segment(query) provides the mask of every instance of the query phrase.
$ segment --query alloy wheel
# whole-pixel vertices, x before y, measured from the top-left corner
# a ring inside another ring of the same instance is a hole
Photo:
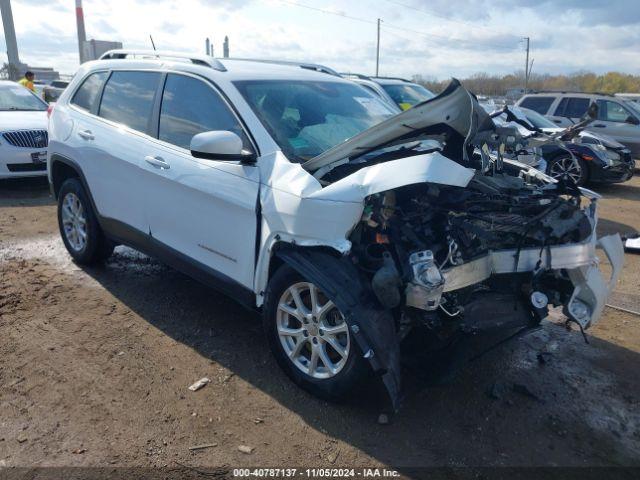
[[[70,192],[65,195],[63,200],[61,214],[64,233],[67,240],[72,249],[80,253],[85,247],[87,243],[87,222],[84,208],[80,200],[76,194]]]
[[[579,184],[582,177],[582,168],[577,159],[567,156],[563,156],[552,163],[550,170],[550,176],[558,180],[564,178],[570,178],[575,184]]]
[[[349,329],[342,314],[332,301],[327,298],[312,282],[298,282],[285,290],[278,303],[276,325],[278,336],[287,358],[300,370],[314,379],[327,379],[336,375],[343,369],[349,356],[350,346]]]

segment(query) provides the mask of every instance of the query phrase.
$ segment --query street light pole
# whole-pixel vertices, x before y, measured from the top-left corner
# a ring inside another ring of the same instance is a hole
[[[376,78],[379,74],[379,68],[380,46],[380,32],[381,20],[379,17],[377,20],[377,37],[376,58],[376,72],[375,70]]]
[[[526,42],[526,50],[525,71],[525,95],[528,91],[528,87],[529,73],[530,72],[529,65],[530,42],[530,37],[523,37]]]

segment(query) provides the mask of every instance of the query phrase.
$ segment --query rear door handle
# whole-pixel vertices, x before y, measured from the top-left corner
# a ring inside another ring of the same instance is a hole
[[[94,140],[95,138],[91,131],[89,130],[80,130],[79,132],[78,130],[78,135],[82,138],[86,140]]]
[[[145,159],[146,162],[156,167],[163,169],[168,169],[171,167],[170,166],[162,157],[158,156],[146,156]]]
[[[594,124],[593,127],[602,128],[606,128],[606,125],[602,124]]]

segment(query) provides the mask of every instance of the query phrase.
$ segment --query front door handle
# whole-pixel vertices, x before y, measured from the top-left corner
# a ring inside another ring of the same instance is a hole
[[[602,128],[606,128],[606,125],[602,124],[594,124],[593,127]]]
[[[78,130],[78,135],[85,140],[94,140],[95,138],[91,131],[89,130],[80,130],[79,132]]]
[[[146,156],[145,159],[146,162],[156,167],[163,169],[168,169],[171,167],[170,166],[162,157],[158,156]]]

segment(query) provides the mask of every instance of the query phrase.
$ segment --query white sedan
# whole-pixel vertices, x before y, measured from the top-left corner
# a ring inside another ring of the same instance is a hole
[[[48,142],[47,121],[47,104],[26,88],[16,83],[8,81],[0,81],[0,179],[27,176],[41,176],[46,175],[46,153]]]

